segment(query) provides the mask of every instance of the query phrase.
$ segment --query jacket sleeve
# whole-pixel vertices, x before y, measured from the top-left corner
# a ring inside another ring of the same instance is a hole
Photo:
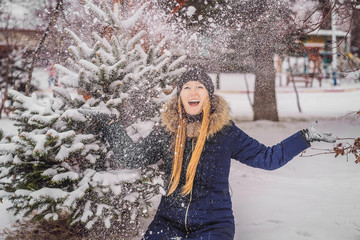
[[[159,128],[155,128],[148,136],[142,139],[135,143],[132,140],[128,135],[125,130],[117,120],[113,123],[103,128],[103,134],[105,138],[108,142],[115,156],[125,168],[136,168],[145,166],[153,164],[159,161],[163,156],[163,150],[166,144],[166,140],[163,133]]]
[[[294,134],[277,144],[271,147],[265,146],[249,136],[241,130],[234,126],[235,130],[235,141],[233,145],[232,158],[237,160],[247,165],[258,168],[269,170],[273,170],[281,167],[291,160],[297,155],[310,146],[303,135],[300,131]]]

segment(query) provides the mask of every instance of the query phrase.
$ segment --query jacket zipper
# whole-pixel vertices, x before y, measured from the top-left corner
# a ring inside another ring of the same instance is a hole
[[[188,213],[189,209],[192,199],[192,190],[190,193],[190,197],[189,202],[186,209],[185,218],[185,223],[184,221],[186,233],[186,238],[187,238],[189,234],[189,230],[187,224]],[[187,158],[187,166],[189,163],[189,159],[192,155],[194,148],[195,138],[193,138],[192,143],[192,145],[191,152]]]
[[[192,190],[190,193],[190,198],[189,202],[187,206],[185,217],[185,224],[186,234],[186,238],[188,237],[189,233],[188,227],[187,224],[188,211],[189,211],[190,204],[192,200]]]

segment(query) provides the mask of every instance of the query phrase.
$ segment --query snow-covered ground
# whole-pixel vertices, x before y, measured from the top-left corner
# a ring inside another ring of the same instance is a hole
[[[354,163],[354,157],[348,160],[344,157],[334,158],[334,155],[320,155],[312,157],[297,157],[292,161],[282,168],[274,171],[267,171],[251,168],[233,160],[230,176],[232,192],[233,209],[236,223],[236,232],[235,239],[250,240],[267,240],[271,239],[284,240],[290,239],[295,240],[310,239],[314,240],[341,239],[360,239],[360,166]],[[277,104],[281,122],[260,121],[254,122],[245,120],[252,118],[252,111],[246,94],[236,94],[236,91],[243,92],[246,88],[238,74],[224,74],[223,91],[219,92],[230,104],[233,117],[243,121],[238,121],[237,125],[250,135],[267,145],[274,145],[291,134],[310,125],[315,120],[319,120],[318,129],[331,132],[337,137],[360,137],[360,119],[354,114],[349,113],[360,109],[360,83],[340,82],[340,86],[334,87],[331,80],[324,81],[321,89],[315,80],[313,88],[305,88],[303,83],[298,83],[302,113],[298,111],[295,94],[290,87],[277,87]],[[331,148],[333,144],[321,143],[314,143],[312,148]],[[254,89],[252,75],[248,76],[250,90]],[[310,155],[322,152],[314,149],[309,149],[306,154]],[[239,82],[236,87],[233,81],[237,78]]]
[[[344,157],[335,158],[331,155],[319,155],[312,157],[297,157],[282,168],[274,171],[266,171],[255,169],[233,161],[230,176],[230,181],[232,192],[233,208],[236,225],[236,234],[235,239],[248,240],[301,240],[305,239],[318,240],[355,240],[360,238],[360,166],[354,163],[354,157],[348,160]],[[291,134],[310,125],[315,119],[319,120],[318,129],[331,132],[338,137],[355,137],[360,136],[360,118],[350,112],[360,110],[360,83],[340,82],[340,86],[334,87],[331,81],[325,81],[320,89],[316,81],[313,88],[305,88],[302,83],[298,83],[302,113],[298,112],[295,95],[290,87],[277,87],[277,100],[280,122],[261,121],[251,122],[252,112],[245,90],[244,75],[234,74],[221,74],[221,91],[218,91],[228,102],[237,125],[250,135],[267,145],[274,145]],[[0,229],[10,226],[14,221],[14,217],[6,211],[6,201],[0,205]],[[0,120],[0,127],[7,131],[15,131],[9,120]],[[319,143],[314,143],[313,148],[332,148],[333,144]],[[248,74],[249,88],[253,90],[253,76]],[[305,154],[310,155],[320,152],[314,149],[309,149]]]
[[[274,171],[265,171],[248,167],[233,161],[231,170],[230,179],[232,191],[233,208],[236,222],[236,239],[253,240],[264,240],[272,239],[283,240],[288,239],[295,240],[310,239],[314,240],[341,239],[360,239],[360,208],[359,204],[360,194],[360,166],[355,164],[353,157],[347,161],[345,157],[335,159],[333,155],[321,155],[313,157],[297,157],[292,161],[282,168]],[[305,119],[300,121],[292,120],[287,120],[277,123],[267,121],[249,122],[241,122],[237,124],[249,134],[266,144],[270,145],[275,144],[294,132],[311,124],[312,120]],[[338,137],[353,137],[360,136],[360,119],[348,118],[320,119],[319,129],[330,131]],[[333,144],[319,143],[314,143],[313,148],[329,148]],[[310,155],[321,152],[310,148],[306,154]]]

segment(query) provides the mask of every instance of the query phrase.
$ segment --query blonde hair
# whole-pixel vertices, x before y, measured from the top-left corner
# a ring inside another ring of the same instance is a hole
[[[201,126],[200,133],[197,139],[196,144],[186,171],[186,182],[182,189],[182,193],[184,196],[189,194],[192,190],[195,175],[197,166],[205,143],[208,129],[210,116],[210,101],[208,96],[205,100],[203,107],[203,117]],[[188,121],[186,117],[184,119],[183,113],[181,99],[179,95],[178,102],[179,123],[178,127],[175,142],[175,146],[171,177],[169,183],[169,190],[167,196],[171,195],[176,189],[179,183],[182,165],[185,146],[186,133],[186,129]]]

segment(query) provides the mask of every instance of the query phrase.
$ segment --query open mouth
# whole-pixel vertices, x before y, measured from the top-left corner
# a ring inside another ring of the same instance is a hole
[[[195,107],[199,105],[200,101],[198,100],[190,100],[188,103],[190,106]]]

